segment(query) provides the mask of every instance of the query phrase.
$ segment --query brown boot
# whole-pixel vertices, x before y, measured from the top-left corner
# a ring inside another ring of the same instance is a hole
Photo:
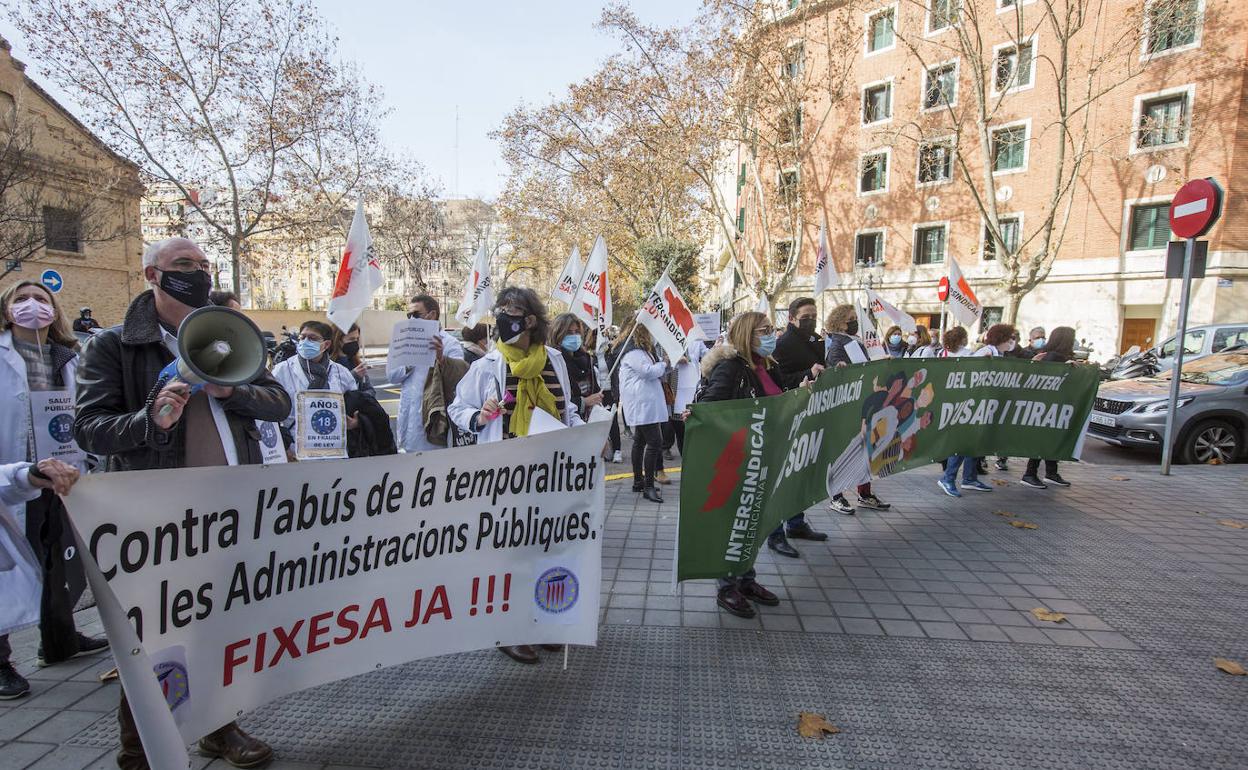
[[[222,758],[231,765],[240,768],[254,768],[265,764],[273,758],[273,750],[265,743],[250,736],[241,729],[236,722],[232,722],[201,738],[198,744],[200,753],[209,756]]]
[[[122,770],[150,770],[133,717],[123,690],[118,710],[118,718],[120,741],[121,747],[116,757],[118,767]]]

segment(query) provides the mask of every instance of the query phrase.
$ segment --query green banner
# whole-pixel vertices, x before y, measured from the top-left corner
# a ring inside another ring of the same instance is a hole
[[[739,575],[751,567],[768,534],[783,521],[815,503],[873,477],[880,477],[939,461],[953,454],[1075,459],[1100,378],[1093,367],[982,357],[884,360],[825,371],[814,386],[770,397],[693,405],[686,427],[678,535],[677,580]]]

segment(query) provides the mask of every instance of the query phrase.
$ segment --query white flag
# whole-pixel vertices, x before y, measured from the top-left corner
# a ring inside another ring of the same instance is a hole
[[[760,294],[757,306],[755,311],[766,315],[770,321],[772,317],[772,309],[765,294]]]
[[[877,317],[881,315],[886,316],[906,333],[916,332],[917,323],[913,317],[884,300],[873,290],[869,288],[866,290],[870,308]]]
[[[346,333],[371,302],[372,295],[383,284],[383,276],[373,248],[373,243],[365,216],[362,199],[360,198],[353,218],[327,314],[329,321]]]
[[[455,317],[465,326],[474,326],[490,314],[494,300],[488,255],[483,242],[476,253],[472,269],[467,278],[463,296]]]
[[[587,323],[595,326],[599,331],[599,339],[605,339],[605,330],[613,323],[612,302],[607,266],[608,257],[605,239],[600,235],[596,240],[588,259],[575,296],[571,304],[570,311]]]
[[[816,257],[814,279],[814,291],[816,295],[841,284],[840,278],[832,261],[827,236],[827,225],[826,218],[820,230]]]
[[[859,325],[858,338],[866,350],[869,358],[873,360],[886,358],[887,354],[880,339],[878,330],[867,311],[856,303],[855,308]]]
[[[650,332],[655,342],[661,346],[667,354],[670,361],[675,362],[684,356],[690,342],[708,339],[678,289],[665,271],[649,294],[638,312],[638,322]]]
[[[949,288],[947,301],[950,312],[957,321],[964,326],[972,326],[978,322],[982,314],[982,306],[966,280],[953,257],[948,256],[949,272],[948,276]]]
[[[584,271],[584,266],[581,261],[578,247],[574,245],[570,256],[559,278],[552,291],[552,298],[560,300],[571,305],[575,297],[580,279]]]

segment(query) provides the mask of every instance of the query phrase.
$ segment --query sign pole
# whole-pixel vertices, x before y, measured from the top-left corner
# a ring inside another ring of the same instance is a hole
[[[1174,367],[1171,373],[1171,380],[1165,424],[1161,466],[1161,475],[1170,475],[1173,446],[1175,416],[1179,394],[1185,349],[1185,339],[1196,237],[1186,239],[1182,285],[1181,290]]]

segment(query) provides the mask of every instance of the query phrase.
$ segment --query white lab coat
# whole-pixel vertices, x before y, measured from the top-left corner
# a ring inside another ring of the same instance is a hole
[[[995,346],[986,344],[971,354],[971,357],[999,357],[1003,355]]]
[[[686,352],[687,363],[676,364],[677,382],[675,390],[675,399],[672,409],[673,413],[679,415],[692,402],[695,395],[697,386],[701,378],[700,363],[707,350],[700,340],[692,343]]]
[[[633,348],[626,353],[620,363],[620,399],[623,415],[627,425],[634,426],[668,422],[670,415],[661,384],[661,380],[667,372],[667,362],[661,358],[657,362],[641,349]]]
[[[445,448],[445,445],[434,444],[428,440],[422,416],[423,394],[428,370],[424,369],[418,373],[408,366],[392,367],[387,365],[387,378],[391,384],[400,385],[400,402],[397,420],[397,444],[405,452],[414,452]],[[465,356],[461,342],[445,330],[438,330],[443,346],[443,357],[463,360]]]
[[[501,352],[496,347],[484,357],[475,361],[458,384],[454,400],[448,407],[448,416],[463,431],[472,433],[471,418],[481,410],[483,404],[492,397],[502,403],[505,390],[507,364]],[[571,387],[566,365],[560,352],[547,345],[546,352],[565,396],[565,407],[561,422],[570,427],[583,424],[570,395]],[[502,429],[503,419],[499,417],[486,423],[477,434],[477,443],[492,443],[503,439]]]
[[[11,331],[0,332],[0,464],[27,462],[29,428],[31,419],[27,373],[25,361],[14,345]],[[62,367],[61,376],[66,389],[73,393],[76,386],[76,368],[78,359],[76,355]],[[25,530],[25,501],[14,504],[6,504],[16,521]],[[85,472],[85,466],[79,465],[80,472]]]
[[[26,502],[37,498],[41,491],[30,483],[28,473],[30,462],[0,464],[0,558],[0,622],[0,635],[37,623],[40,617],[41,573],[35,555],[24,535],[24,524],[19,524],[12,514],[13,509],[24,510]]]
[[[299,393],[308,390],[309,382],[307,374],[304,370],[301,356],[292,356],[274,367],[272,374],[284,388],[290,397],[292,405],[291,413],[282,424],[288,428],[293,427],[295,419],[295,405]],[[340,364],[330,361],[328,370],[326,390],[341,394],[358,389],[358,385],[352,372]]]

